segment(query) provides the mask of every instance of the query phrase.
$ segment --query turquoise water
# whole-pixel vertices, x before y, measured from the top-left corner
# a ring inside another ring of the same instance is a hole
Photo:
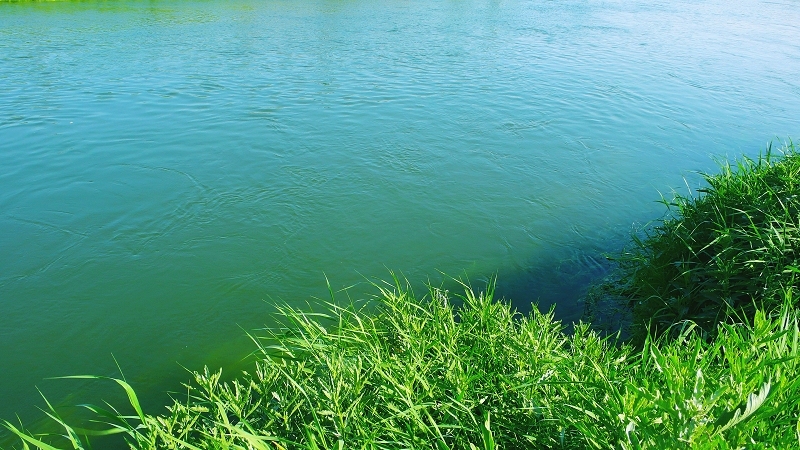
[[[634,226],[660,217],[659,193],[697,188],[696,170],[714,170],[713,156],[756,155],[770,140],[781,141],[800,133],[800,3],[794,1],[760,2],[486,1],[319,0],[313,1],[163,1],[0,3],[0,410],[0,418],[36,419],[37,387],[57,402],[77,403],[98,394],[97,385],[45,378],[73,374],[117,375],[114,356],[152,413],[188,375],[183,368],[226,367],[231,372],[252,348],[243,333],[266,324],[275,301],[298,305],[327,294],[326,275],[335,290],[348,286],[356,299],[371,292],[365,280],[387,278],[390,268],[417,282],[443,280],[441,273],[468,276],[477,285],[497,272],[500,292],[522,307],[538,300],[544,307],[554,304],[565,321],[580,317],[579,297],[588,282],[605,271],[602,254],[619,250]]]

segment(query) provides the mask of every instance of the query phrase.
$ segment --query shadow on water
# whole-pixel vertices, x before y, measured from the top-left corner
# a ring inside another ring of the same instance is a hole
[[[427,281],[406,278],[402,273],[396,274],[402,283],[408,282],[418,298],[426,294],[430,286],[446,290],[456,297],[464,292],[463,282],[476,292],[485,292],[490,283],[495,280],[494,299],[500,301],[509,302],[516,310],[525,315],[529,314],[534,306],[543,312],[554,310],[555,319],[560,321],[566,326],[565,331],[570,332],[573,324],[579,321],[590,322],[595,329],[614,333],[622,326],[625,320],[617,317],[616,305],[602,294],[603,283],[613,275],[614,262],[610,259],[622,249],[624,244],[621,238],[601,246],[586,250],[581,249],[555,250],[546,254],[537,254],[525,267],[502,268],[493,273],[452,273],[430,275]],[[359,293],[353,298],[367,298],[370,294],[366,293],[368,281],[349,289],[350,294]],[[384,278],[377,278],[371,281],[380,284],[391,280],[388,276]],[[601,303],[591,303],[588,310],[586,304],[589,297]],[[337,302],[345,297],[337,295]]]
[[[515,308],[524,314],[529,313],[534,305],[545,312],[554,307],[556,319],[568,324],[576,322],[584,316],[583,299],[591,286],[601,280],[610,273],[613,264],[600,252],[583,253],[579,252],[569,257],[541,257],[527,267],[512,271],[502,271],[498,273],[496,297],[510,301]]]

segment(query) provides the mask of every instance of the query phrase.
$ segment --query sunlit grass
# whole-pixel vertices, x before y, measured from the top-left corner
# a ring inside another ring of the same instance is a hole
[[[771,315],[756,313],[753,324],[721,324],[716,339],[710,344],[694,325],[684,325],[674,338],[647,339],[642,350],[616,345],[581,324],[568,336],[550,314],[534,310],[527,318],[516,313],[510,306],[467,288],[459,296],[434,288],[419,300],[401,283],[382,286],[382,293],[370,307],[329,303],[317,314],[287,307],[281,312],[286,326],[254,338],[259,356],[254,372],[227,383],[220,382],[221,373],[207,370],[196,373],[187,393],[160,415],[139,415],[135,394],[125,382],[117,379],[128,395],[133,413],[128,416],[112,409],[93,406],[101,423],[78,427],[64,423],[52,407],[48,410],[65,431],[59,436],[38,436],[6,424],[30,446],[41,448],[86,448],[84,434],[121,433],[133,448],[241,449],[318,448],[426,448],[449,449],[540,448],[739,448],[752,445],[770,448],[797,448],[800,444],[800,372],[798,318],[787,290],[784,307]]]

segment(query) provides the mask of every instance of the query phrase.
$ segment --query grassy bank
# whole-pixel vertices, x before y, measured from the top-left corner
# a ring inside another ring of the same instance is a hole
[[[122,431],[133,448],[271,448],[436,448],[440,449],[549,448],[739,448],[743,447],[796,448],[800,445],[800,372],[798,318],[794,308],[785,307],[770,315],[756,314],[752,325],[721,325],[713,342],[706,341],[696,326],[684,326],[675,338],[647,339],[641,351],[603,339],[583,324],[568,336],[550,314],[535,311],[527,317],[517,315],[509,305],[492,300],[491,294],[475,295],[468,289],[460,297],[435,289],[419,300],[401,285],[387,286],[372,309],[329,305],[325,311],[314,313],[285,309],[286,328],[256,340],[260,357],[255,371],[231,383],[219,383],[220,372],[199,372],[187,394],[160,416],[144,415],[134,400],[131,416],[94,407],[108,432]],[[46,438],[52,443],[80,449],[83,431],[66,426],[64,432],[72,440]],[[47,449],[38,436],[26,436],[30,444]]]
[[[626,299],[634,317],[634,335],[641,339],[648,329],[658,333],[683,320],[690,320],[712,335],[719,322],[738,322],[753,316],[757,309],[769,311],[781,305],[786,290],[794,290],[792,299],[798,299],[797,282],[800,278],[800,157],[791,143],[777,153],[770,148],[756,159],[742,158],[734,162],[726,161],[720,164],[720,173],[704,176],[707,185],[698,196],[676,195],[671,201],[663,200],[669,210],[666,218],[647,231],[644,237],[634,239],[634,245],[619,257],[620,277],[614,289],[618,295]]]
[[[195,372],[193,381],[162,414],[150,415],[141,410],[132,388],[122,380],[112,380],[125,390],[131,403],[122,409],[84,405],[98,420],[80,427],[62,421],[54,408],[48,411],[62,430],[57,435],[39,436],[6,422],[24,446],[43,448],[86,448],[91,435],[117,434],[135,449],[291,449],[434,448],[438,449],[587,448],[655,449],[668,448],[800,448],[800,334],[795,277],[799,204],[800,160],[791,147],[783,153],[723,166],[722,174],[707,177],[709,187],[699,198],[676,197],[669,215],[621,257],[619,277],[611,290],[634,310],[636,339],[633,346],[596,332],[587,324],[577,324],[569,334],[549,311],[520,315],[507,303],[493,299],[493,284],[480,294],[465,284],[459,293],[432,288],[419,297],[401,280],[378,286],[380,294],[370,302],[342,305],[333,299],[314,312],[285,307],[280,314],[283,325],[253,337],[256,359],[255,368],[232,382],[220,382],[220,371]]]

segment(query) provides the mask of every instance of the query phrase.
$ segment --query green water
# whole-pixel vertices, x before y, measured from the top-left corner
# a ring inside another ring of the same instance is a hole
[[[697,170],[714,170],[713,156],[755,154],[770,140],[799,136],[800,116],[800,3],[791,0],[774,2],[482,1],[324,0],[312,1],[203,1],[31,2],[0,4],[0,418],[36,419],[37,386],[56,402],[77,403],[98,394],[96,385],[44,378],[83,373],[116,375],[113,355],[152,413],[187,376],[183,367],[235,367],[251,348],[243,332],[265,325],[276,301],[302,306],[310,297],[326,297],[325,275],[336,290],[350,285],[353,298],[371,293],[365,279],[387,278],[389,268],[417,281],[442,282],[440,272],[468,276],[477,284],[497,272],[500,292],[522,308],[537,300],[569,321],[581,315],[578,299],[587,282],[605,271],[602,253],[619,250],[633,226],[660,216],[659,193],[698,187]]]

